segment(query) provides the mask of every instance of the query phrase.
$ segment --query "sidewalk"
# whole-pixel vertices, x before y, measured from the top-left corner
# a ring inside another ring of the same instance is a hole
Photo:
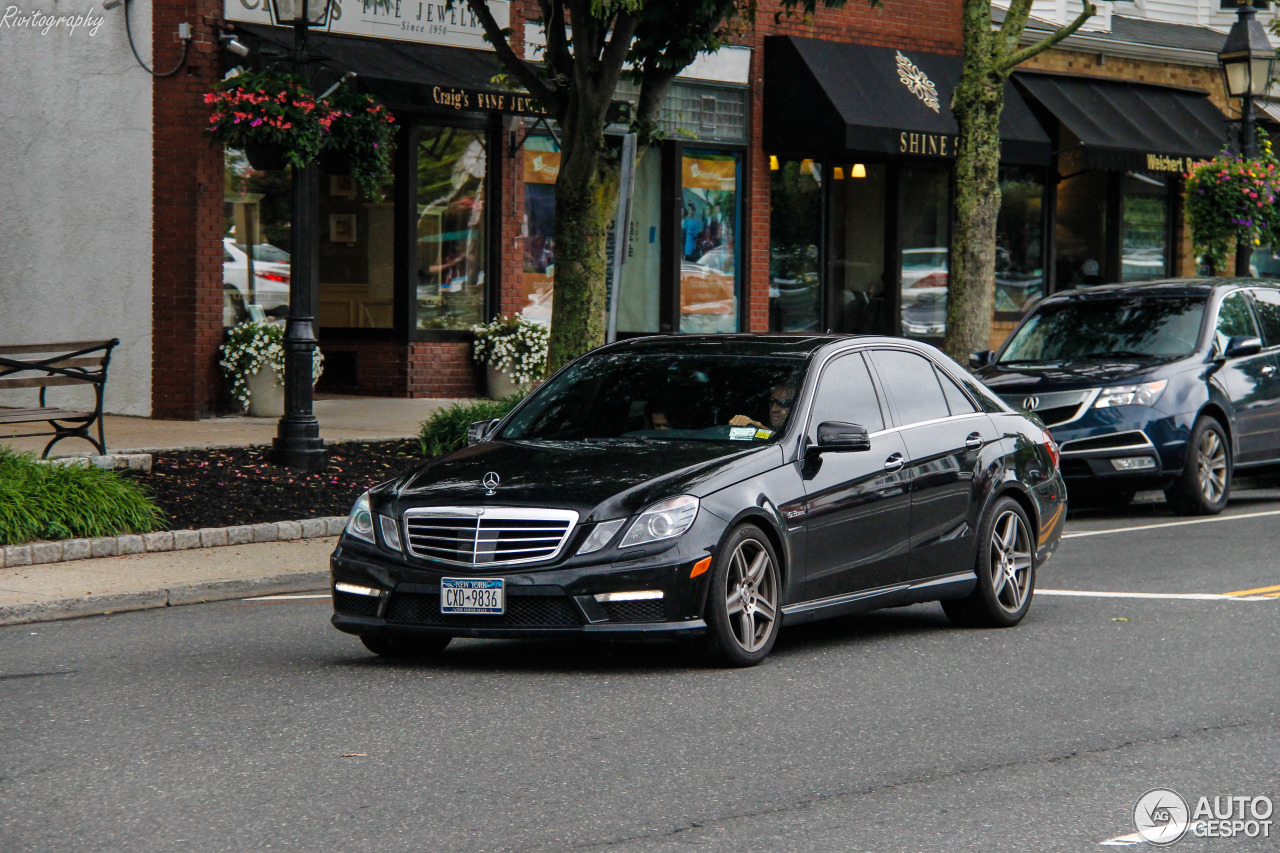
[[[328,557],[337,539],[328,533],[338,519],[327,519],[325,524],[308,523],[307,531],[324,533],[306,538],[105,557],[44,564],[0,567],[0,625],[19,624],[275,593],[326,590],[328,582]],[[238,446],[269,445],[279,429],[277,420],[232,416],[200,421],[170,421],[108,415],[105,422],[107,449],[112,453]],[[325,442],[413,438],[431,413],[455,401],[325,396],[315,400],[314,411]],[[69,439],[54,447],[54,455],[74,455],[94,452],[86,442]],[[48,438],[0,439],[0,443],[39,454]],[[204,541],[227,541],[228,536],[206,536]]]

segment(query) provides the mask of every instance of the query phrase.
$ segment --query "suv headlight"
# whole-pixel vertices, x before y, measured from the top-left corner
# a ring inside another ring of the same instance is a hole
[[[1168,380],[1158,380],[1151,382],[1134,385],[1117,386],[1103,389],[1094,405],[1095,408],[1105,408],[1126,405],[1135,405],[1150,406],[1154,404],[1168,384]]]
[[[369,493],[365,492],[356,501],[349,514],[345,531],[350,536],[375,544],[373,515],[370,508]]]
[[[687,495],[683,495],[653,504],[647,508],[637,517],[624,537],[618,547],[623,548],[675,538],[686,532],[692,525],[698,512],[699,502],[697,498]]]

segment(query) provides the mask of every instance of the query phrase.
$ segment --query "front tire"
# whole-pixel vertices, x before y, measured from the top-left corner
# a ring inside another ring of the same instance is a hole
[[[1183,473],[1165,493],[1168,503],[1175,512],[1181,515],[1215,515],[1224,510],[1228,502],[1233,468],[1231,448],[1224,429],[1216,419],[1202,416],[1195,422],[1188,445],[1188,455]]]
[[[380,657],[404,659],[429,659],[443,651],[451,641],[451,636],[434,636],[411,639],[394,636],[363,634],[359,638],[367,649]]]
[[[1035,549],[1030,524],[1022,507],[1013,498],[1001,497],[989,510],[978,530],[979,549],[975,562],[977,585],[970,595],[962,599],[941,601],[944,611],[955,624],[974,627],[1012,627],[1022,621],[1029,608],[1035,586]]]
[[[713,563],[710,592],[707,606],[708,644],[714,657],[730,666],[743,667],[757,665],[770,653],[777,637],[781,615],[781,580],[777,557],[769,540],[756,525],[744,524],[733,531]]]

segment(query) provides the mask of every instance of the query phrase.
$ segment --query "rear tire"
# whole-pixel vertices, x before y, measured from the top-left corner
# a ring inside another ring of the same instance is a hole
[[[1194,425],[1188,445],[1187,459],[1183,473],[1165,493],[1168,503],[1178,515],[1216,515],[1226,508],[1229,499],[1233,466],[1232,451],[1224,429],[1216,419],[1202,415]]]
[[[359,637],[368,650],[381,657],[404,659],[427,659],[436,656],[445,649],[453,638],[446,636],[435,636],[411,639],[394,636],[367,634]]]
[[[1001,497],[989,510],[978,529],[978,551],[975,561],[977,584],[972,593],[963,599],[943,600],[941,604],[947,616],[956,624],[968,627],[1012,627],[1021,621],[1029,608],[1035,585],[1035,552],[1031,526],[1022,507],[1013,498]]]
[[[755,666],[770,653],[776,640],[781,616],[781,578],[776,555],[770,541],[756,525],[744,524],[733,531],[713,563],[710,589],[707,603],[708,645],[713,657],[722,663],[737,667]]]

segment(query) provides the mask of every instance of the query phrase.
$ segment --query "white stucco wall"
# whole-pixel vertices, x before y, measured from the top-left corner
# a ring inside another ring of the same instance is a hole
[[[142,415],[150,414],[151,334],[152,77],[136,63],[126,38],[124,6],[103,12],[99,0],[0,0],[0,343],[121,338],[110,367],[106,403],[109,412]],[[150,63],[151,0],[129,0],[130,21],[139,54]],[[30,398],[17,392],[0,392],[0,405],[19,405]],[[75,28],[70,20],[32,20],[32,14],[86,18]]]

